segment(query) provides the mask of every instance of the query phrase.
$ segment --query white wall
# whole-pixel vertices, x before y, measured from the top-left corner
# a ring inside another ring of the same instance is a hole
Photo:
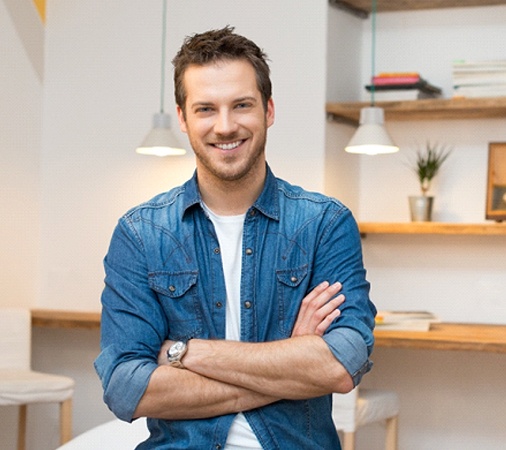
[[[192,152],[186,157],[160,160],[136,155],[133,150],[150,128],[152,115],[159,107],[160,84],[161,0],[150,0],[146,2],[116,0],[105,2],[48,2],[47,43],[42,172],[42,294],[38,302],[40,306],[80,309],[98,309],[102,280],[102,262],[115,221],[126,209],[182,182],[192,175],[194,164]],[[239,6],[229,0],[215,1],[193,0],[184,2],[169,1],[168,11],[166,111],[174,112],[171,60],[186,35],[231,24],[266,50],[272,63],[272,75],[277,116],[268,138],[268,159],[277,175],[314,190],[323,190],[324,118],[324,92],[319,84],[312,81],[325,79],[325,1],[301,2],[295,10],[288,1],[272,2],[267,0]],[[285,26],[284,20],[289,10],[291,15],[290,26]],[[306,26],[315,31],[305,34]]]
[[[40,252],[33,251],[33,260],[16,266],[17,284],[12,276],[8,278],[19,290],[28,289],[25,304],[40,307],[99,311],[103,276],[102,263],[115,222],[126,210],[160,192],[180,184],[193,174],[194,160],[191,151],[186,157],[161,159],[136,155],[134,150],[151,126],[151,117],[159,108],[162,11],[162,0],[57,1],[48,0],[45,41],[45,75],[43,95],[27,92],[27,98],[36,100],[35,118],[42,121],[42,136],[33,148],[40,154],[40,167],[22,172],[31,178],[28,185],[40,198],[40,215],[24,222],[40,229]],[[178,1],[168,0],[166,112],[174,112],[171,59],[186,35],[230,24],[264,48],[270,57],[277,117],[268,137],[268,159],[276,175],[312,190],[324,190],[325,102],[326,0],[303,0],[294,9],[292,0],[269,1],[199,0]],[[74,433],[80,433],[112,417],[102,402],[99,382],[92,368],[93,359],[98,354],[99,332],[36,329],[34,333],[34,367],[76,377],[77,387],[74,405]],[[37,405],[29,414],[30,428],[29,445],[40,450],[54,448],[57,441],[56,409]],[[7,408],[4,420],[0,421],[1,447],[14,447],[15,410]],[[13,247],[2,261],[2,269],[18,257]],[[11,227],[3,233],[9,246],[14,234]],[[5,188],[22,184],[12,176]],[[25,279],[38,271],[40,282]],[[15,157],[13,163],[23,168],[23,158]],[[23,52],[18,41],[11,52]],[[24,90],[18,79],[17,97]],[[18,68],[22,75],[30,68]],[[16,205],[18,215],[25,209]]]
[[[368,236],[364,245],[376,303],[383,308],[429,308],[448,321],[506,323],[506,303],[504,297],[506,289],[505,238],[479,237],[406,236],[400,237]],[[365,221],[409,221],[408,195],[417,195],[419,188],[415,174],[405,164],[418,145],[422,145],[428,140],[453,146],[454,150],[433,184],[432,192],[435,196],[435,220],[453,222],[484,222],[488,149],[488,142],[506,142],[505,119],[462,120],[389,122],[388,127],[402,151],[396,154],[370,158],[362,157],[360,163],[360,197],[359,218]],[[431,82],[442,87],[447,97],[451,96],[451,62],[455,59],[503,59],[504,53],[501,45],[493,45],[506,40],[506,6],[442,10],[435,14],[430,11],[420,12],[379,14],[377,22],[377,71],[418,71]],[[363,24],[369,30],[370,20]]]
[[[26,51],[19,38],[13,21],[3,1],[0,1],[0,53],[1,57],[0,70],[0,210],[2,214],[0,221],[0,268],[1,304],[29,306],[36,298],[37,285],[39,234],[38,236],[39,208],[39,165],[42,101],[42,88],[41,83]]]
[[[0,46],[8,64],[0,64],[1,117],[0,138],[1,206],[13,214],[0,223],[2,240],[1,266],[2,305],[13,301],[40,307],[98,310],[103,275],[102,262],[116,219],[128,208],[189,178],[195,166],[192,155],[170,159],[142,157],[132,151],[148,130],[159,103],[161,0],[48,1],[44,93],[0,1]],[[408,220],[406,195],[416,192],[416,182],[402,165],[403,154],[372,158],[343,155],[340,150],[353,131],[347,126],[325,123],[324,100],[354,100],[368,71],[368,23],[328,8],[325,0],[283,0],[239,1],[169,0],[167,54],[173,56],[185,35],[230,23],[264,47],[271,59],[277,117],[268,139],[268,159],[278,175],[307,188],[336,194],[350,205],[361,220]],[[501,426],[501,401],[506,395],[502,355],[376,349],[374,370],[365,380],[365,385],[392,387],[400,393],[402,405],[400,428],[401,449],[495,449],[504,443],[506,426]],[[364,242],[365,259],[376,303],[381,307],[429,308],[448,320],[504,322],[504,239],[489,237],[396,237],[368,236]],[[415,70],[448,90],[450,45],[470,51],[458,57],[501,58],[505,7],[430,12],[381,14],[378,21],[378,70]],[[506,140],[503,118],[489,121],[413,122],[388,124],[404,151],[413,141],[431,139],[454,143],[456,149],[435,186],[437,218],[459,221],[482,221],[487,140]],[[96,331],[35,329],[34,334],[34,367],[75,377],[78,382],[74,407],[74,430],[77,434],[112,417],[101,401],[100,385],[91,364],[98,351],[99,335]],[[29,413],[29,445],[40,450],[55,448],[57,440],[56,409],[39,406]],[[2,448],[14,448],[15,410],[8,408],[1,410],[0,431]],[[359,432],[359,450],[369,450],[381,431],[373,428]],[[173,112],[172,86],[167,91],[166,111]],[[419,67],[420,57],[406,57],[411,52],[426,55]],[[346,58],[341,57],[340,48],[346,49]],[[430,50],[421,50],[426,41]]]
[[[38,72],[34,69],[30,57],[18,36],[15,24],[3,1],[0,1],[0,200],[1,217],[0,222],[0,305],[5,306],[15,306],[30,307],[37,296],[39,240],[39,164],[42,106],[42,87]],[[14,448],[13,433],[17,411],[14,407],[0,407],[0,447],[5,449]]]
[[[446,449],[495,449],[503,447],[506,437],[506,421],[504,417],[505,379],[503,375],[506,362],[503,355],[468,352],[444,352],[377,348],[373,354],[374,370],[364,381],[364,386],[395,389],[401,398],[400,433],[400,449],[419,450]],[[444,321],[463,322],[506,323],[506,242],[504,237],[464,236],[369,235],[363,241],[365,262],[372,287],[372,297],[378,307],[384,309],[427,309],[439,314]],[[387,126],[401,150],[397,155],[359,156],[359,204],[355,214],[363,221],[409,221],[408,195],[418,195],[417,177],[404,165],[412,152],[428,140],[452,145],[455,149],[433,184],[435,199],[435,220],[454,222],[484,222],[488,142],[506,142],[506,120],[502,119],[388,122]],[[377,16],[377,71],[418,71],[431,82],[442,87],[446,97],[451,96],[451,63],[453,59],[504,59],[503,43],[506,38],[506,6],[414,12],[382,13]],[[364,46],[361,85],[366,84],[370,74],[370,19],[363,22]],[[383,442],[381,427],[372,426],[359,432],[357,449],[368,450],[372,442]],[[347,126],[331,124],[332,133],[348,133]]]

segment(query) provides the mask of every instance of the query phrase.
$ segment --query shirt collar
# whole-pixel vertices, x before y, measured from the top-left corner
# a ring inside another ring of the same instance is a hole
[[[277,193],[277,180],[268,165],[266,165],[266,177],[264,187],[261,194],[254,203],[252,207],[256,209],[268,217],[275,220],[279,220],[279,201]],[[197,173],[196,169],[192,177],[192,178],[183,185],[183,209],[185,213],[191,208],[202,201],[198,187],[197,177]]]

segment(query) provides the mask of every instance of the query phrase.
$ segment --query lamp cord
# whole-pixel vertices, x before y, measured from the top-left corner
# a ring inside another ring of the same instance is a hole
[[[160,111],[163,115],[164,111],[164,103],[165,81],[165,65],[166,43],[166,20],[167,4],[167,0],[163,0],[163,9],[162,32],[162,47],[161,70],[161,81],[160,104]]]
[[[376,45],[376,18],[377,4],[377,0],[372,0],[372,25],[371,58],[371,78],[370,82],[371,86],[371,106],[375,106],[375,87],[374,83],[375,69]]]

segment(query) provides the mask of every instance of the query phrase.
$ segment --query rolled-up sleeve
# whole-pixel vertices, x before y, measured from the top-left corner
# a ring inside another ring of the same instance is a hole
[[[329,347],[335,357],[345,368],[351,376],[355,387],[359,384],[363,375],[371,369],[372,363],[369,359],[367,346],[361,334],[354,330],[349,328],[336,328],[330,332],[324,335],[323,338]]]
[[[119,418],[126,421],[132,421],[135,410],[148,385],[151,375],[157,367],[157,357],[161,344],[167,335],[167,324],[163,313],[148,283],[147,267],[143,243],[124,217],[116,228],[104,263],[106,275],[102,296],[101,351],[94,363],[95,369],[101,381],[104,393],[104,401],[112,412]]]
[[[136,408],[147,387],[151,375],[156,368],[157,364],[150,362],[134,360],[123,362],[115,367],[113,371],[109,370],[115,365],[116,355],[119,353],[112,347],[108,347],[102,351],[95,361],[95,368],[102,382],[104,390],[104,401],[118,418],[131,423]]]
[[[345,296],[345,300],[339,308],[341,312],[339,316],[324,334],[323,338],[336,358],[344,366],[351,376],[355,386],[359,384],[363,375],[371,369],[372,363],[369,359],[374,347],[374,337],[373,332],[376,309],[369,297],[370,285],[366,278],[366,271],[363,264],[361,242],[357,224],[349,210],[344,207],[337,212],[331,219],[320,244],[318,261],[315,271],[319,274],[316,283],[326,280],[330,282],[340,281],[342,285],[341,293]]]

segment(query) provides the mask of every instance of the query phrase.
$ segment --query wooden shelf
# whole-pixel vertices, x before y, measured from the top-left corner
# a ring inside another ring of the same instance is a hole
[[[439,323],[437,324],[432,324],[430,331],[409,331],[375,330],[375,346],[380,347],[403,348],[418,349],[475,351],[493,353],[506,353],[506,325],[469,324],[455,323]]]
[[[482,98],[466,99],[462,98],[450,99],[429,99],[405,101],[385,102],[376,102],[376,106],[384,108],[386,120],[392,120],[396,121],[407,120],[434,120],[457,119],[506,118],[506,97],[499,97],[497,98]],[[366,102],[353,102],[351,103],[327,103],[326,108],[326,112],[336,120],[347,123],[358,124],[360,113],[360,109],[370,105]]]
[[[502,5],[506,4],[506,0],[377,0],[377,12],[401,11],[448,8],[482,6]],[[343,7],[343,9],[348,9],[362,12],[365,14],[370,14],[372,5],[371,0],[332,0],[331,4]]]
[[[360,222],[359,227],[360,233],[364,235],[371,234],[429,234],[452,235],[501,235],[506,236],[506,223],[485,223],[475,224],[453,223],[429,222],[408,222],[404,223],[372,222]]]
[[[55,328],[91,329],[99,329],[100,327],[101,312],[68,311],[64,310],[40,309],[31,309],[32,322],[32,326],[40,327]]]

